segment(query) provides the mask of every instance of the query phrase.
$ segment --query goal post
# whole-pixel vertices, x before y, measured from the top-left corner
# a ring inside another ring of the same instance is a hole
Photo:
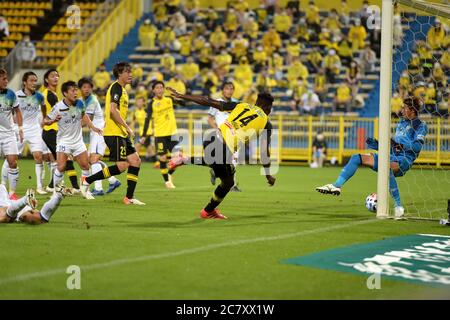
[[[390,136],[391,110],[392,72],[393,31],[393,0],[382,0],[381,33],[380,68],[380,90],[379,113],[379,151],[378,164],[377,187],[377,218],[381,219],[389,217],[389,179],[390,165],[389,160],[390,150]]]

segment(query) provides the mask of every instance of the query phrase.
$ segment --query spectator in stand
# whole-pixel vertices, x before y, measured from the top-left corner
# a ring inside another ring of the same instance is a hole
[[[322,66],[325,70],[327,81],[333,84],[336,82],[336,78],[339,73],[340,73],[341,63],[339,56],[337,56],[335,50],[331,49],[325,57],[323,61]]]
[[[188,22],[192,23],[194,22],[197,15],[198,14],[200,5],[199,0],[185,0],[184,2],[183,11],[186,18]]]
[[[308,88],[307,82],[306,82],[302,79],[300,78],[294,82],[291,86],[292,94],[291,107],[292,111],[299,113],[301,112],[300,108],[301,100],[304,94],[307,92]]]
[[[436,62],[433,69],[432,74],[432,79],[434,82],[437,89],[438,90],[444,90],[448,87],[447,83],[447,79],[446,75],[439,62]]]
[[[375,71],[376,55],[374,51],[372,50],[370,46],[366,45],[361,55],[361,63],[360,61],[361,66],[361,70],[363,74],[367,74],[369,72],[371,73]]]
[[[172,15],[177,12],[178,9],[180,5],[180,0],[168,0],[163,2],[167,3],[166,4],[167,12],[169,15]]]
[[[300,54],[301,50],[300,43],[299,43],[297,38],[293,37],[294,38],[291,38],[286,48],[287,56],[286,61],[289,66],[294,60],[295,60],[300,58]]]
[[[342,0],[339,7],[338,11],[340,18],[341,23],[346,27],[349,25],[350,21],[350,10],[349,8],[346,0]]]
[[[290,85],[290,89],[292,89],[292,85],[295,85],[296,81],[300,78],[306,81],[309,75],[308,69],[304,66],[299,58],[296,58],[293,63],[289,66],[287,74],[287,78]]]
[[[267,13],[269,16],[273,16],[275,12],[277,5],[278,0],[263,0]]]
[[[398,86],[398,90],[401,98],[403,99],[407,98],[409,93],[411,89],[411,84],[410,77],[408,71],[409,70],[404,70],[399,80]]]
[[[437,115],[439,112],[437,104],[436,95],[436,90],[434,85],[431,81],[425,91],[424,103],[425,109],[424,111],[432,115]]]
[[[309,115],[316,116],[317,114],[317,108],[318,108],[320,104],[320,100],[317,94],[316,94],[311,86],[308,86],[307,92],[302,95],[300,103],[300,113],[303,115]]]
[[[397,118],[398,118],[401,116],[400,112],[403,106],[403,100],[401,96],[398,92],[394,92],[393,96],[391,99],[391,113],[392,117]]]
[[[169,79],[169,80],[166,84],[166,88],[169,87],[173,88],[174,89],[178,92],[184,94],[187,92],[186,87],[184,83],[181,79],[181,77],[177,72],[173,77]]]
[[[429,30],[427,34],[427,40],[429,45],[433,50],[440,49],[444,48],[444,41],[446,36],[446,32],[442,24],[439,19],[435,19],[435,25],[431,28]]]
[[[412,58],[409,63],[408,67],[408,71],[412,82],[414,86],[414,84],[424,80],[424,79],[422,71],[422,66],[420,58],[418,54],[413,52],[412,57]]]
[[[151,24],[151,20],[150,19],[146,19],[143,24],[139,27],[139,39],[141,46],[145,47],[147,49],[154,49],[155,47],[155,43],[156,35],[158,31],[155,25]]]
[[[240,60],[238,65],[235,69],[234,77],[236,81],[240,83],[244,90],[244,92],[248,90],[249,90],[253,83],[253,73],[252,68],[249,64],[247,57],[243,56]]]
[[[281,10],[275,14],[273,23],[277,32],[278,32],[283,40],[287,40],[291,37],[290,33],[290,29],[292,25],[292,18],[287,14],[286,10]]]
[[[309,1],[308,6],[305,13],[306,21],[308,28],[314,30],[315,34],[319,34],[321,32],[320,19],[319,9],[315,4],[313,0]]]
[[[221,24],[221,21],[217,12],[211,5],[206,12],[205,26],[206,26],[208,30],[214,30],[217,26]]]
[[[192,88],[194,87],[197,80],[200,72],[199,65],[194,62],[194,58],[190,56],[187,60],[187,63],[182,65],[180,71],[181,76],[183,81],[187,87],[187,92],[191,92]]]
[[[320,131],[319,131],[312,144],[313,158],[313,163],[311,164],[311,168],[322,168],[324,162],[326,158],[327,148],[327,144],[325,140],[324,134]]]
[[[153,67],[150,73],[147,74],[147,77],[145,82],[147,85],[148,86],[153,87],[150,85],[152,82],[159,81],[164,81],[164,78],[163,74],[159,71],[157,67]]]
[[[357,15],[361,24],[361,25],[365,26],[367,25],[367,21],[370,14],[369,10],[368,12],[369,2],[366,0],[364,0],[363,3],[362,8],[358,11]]]
[[[289,0],[286,6],[286,9],[289,15],[293,17],[295,21],[299,21],[298,20],[300,17],[300,1],[298,0]]]
[[[314,91],[318,96],[320,101],[324,102],[326,100],[326,96],[328,91],[328,87],[324,68],[320,68],[317,74],[315,75],[314,80]]]
[[[262,46],[261,45],[257,47],[253,54],[253,58],[254,70],[255,73],[259,73],[263,68],[267,66],[268,62],[268,58],[266,52],[264,51]]]
[[[175,32],[172,30],[170,26],[165,26],[163,30],[158,33],[158,44],[161,52],[172,49],[173,47],[173,43],[176,38]]]
[[[332,36],[332,37],[341,35],[342,23],[341,25],[340,19],[338,13],[336,9],[332,9],[327,18],[323,21],[323,26],[329,30]]]
[[[169,26],[170,26],[175,34],[176,38],[177,37],[187,32],[187,24],[186,19],[181,12],[177,11],[172,17],[169,22]]]
[[[316,73],[321,69],[322,65],[323,58],[319,50],[312,50],[307,56],[307,60],[306,65],[308,69],[309,73]]]
[[[440,65],[441,64],[443,69],[445,73],[448,73],[450,70],[450,46],[449,46],[446,51],[442,54],[440,61]]]
[[[133,79],[132,84],[131,83],[132,88],[136,88],[139,83],[143,82],[144,78],[144,71],[142,67],[138,64],[133,64],[132,67],[132,75]]]
[[[357,19],[353,22],[353,23],[349,31],[348,37],[352,45],[353,50],[357,50],[362,49],[365,47],[365,40],[367,36],[367,33],[365,28],[364,25],[361,25],[361,20]]]
[[[176,65],[175,58],[170,54],[168,50],[166,50],[160,61],[160,65],[162,66],[162,73],[165,75],[171,76],[175,71],[176,69]]]
[[[219,55],[215,56],[214,59],[214,71],[217,76],[218,76],[219,80],[219,81],[223,82],[223,81],[228,74],[229,74],[232,61],[232,56],[228,53],[226,49],[222,49]]]
[[[401,18],[400,14],[395,14],[393,18],[393,43],[394,47],[399,47],[402,45],[403,37],[403,27],[401,22]]]
[[[154,13],[156,26],[160,29],[167,23],[168,19],[167,13],[167,9],[164,3],[165,2],[156,2],[154,8]]]
[[[337,52],[343,65],[347,67],[349,67],[351,62],[353,58],[353,51],[352,44],[346,36],[343,36],[341,41],[340,41],[338,45]]]
[[[2,16],[0,16],[0,41],[4,39],[9,37],[9,25],[6,19]]]
[[[264,48],[264,49],[268,55],[272,55],[273,51],[277,51],[281,48],[282,44],[281,38],[280,36],[273,26],[270,26],[269,30],[264,35],[262,41]]]
[[[96,89],[95,88],[95,92],[98,96],[103,97],[105,96],[109,86],[111,82],[111,78],[109,73],[106,69],[106,66],[103,62],[99,67],[98,71],[94,74],[93,79],[94,84]]]
[[[228,40],[226,33],[225,33],[220,25],[219,24],[211,34],[209,38],[209,41],[213,49],[214,53],[218,52],[222,49],[226,47]]]
[[[337,89],[335,101],[335,107],[334,105],[333,111],[341,111],[350,112],[351,110],[351,102],[352,100],[351,89],[347,82],[343,81],[342,81]]]
[[[30,41],[30,37],[27,35],[17,44],[16,55],[17,59],[21,62],[23,68],[31,68],[32,64],[36,57],[36,50],[34,44]]]
[[[346,73],[346,80],[351,89],[353,99],[357,96],[361,82],[361,77],[359,69],[357,62],[353,60],[350,64],[349,68],[347,68]]]

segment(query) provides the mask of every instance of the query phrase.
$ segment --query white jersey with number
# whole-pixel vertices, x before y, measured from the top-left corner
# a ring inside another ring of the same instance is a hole
[[[220,127],[225,121],[228,117],[229,117],[230,113],[226,111],[221,111],[215,108],[211,107],[208,113],[211,116],[215,118],[215,121],[218,127]],[[239,101],[233,98],[232,97],[231,102],[237,102]],[[218,101],[226,101],[222,98],[219,98]]]

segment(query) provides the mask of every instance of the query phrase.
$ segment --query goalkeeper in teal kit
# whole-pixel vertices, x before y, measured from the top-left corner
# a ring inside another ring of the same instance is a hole
[[[421,103],[418,99],[412,98],[406,98],[401,111],[403,117],[398,124],[393,138],[391,138],[390,167],[389,187],[391,195],[395,202],[395,214],[396,218],[401,218],[404,214],[404,209],[402,205],[398,188],[396,177],[401,177],[410,169],[419,155],[425,141],[425,137],[427,133],[427,124],[418,118]],[[350,159],[335,182],[321,187],[317,187],[316,191],[325,194],[340,195],[342,186],[354,175],[360,165],[367,166],[378,172],[378,153],[371,154],[355,154]],[[378,150],[378,140],[369,137],[366,141],[368,147],[374,150]]]

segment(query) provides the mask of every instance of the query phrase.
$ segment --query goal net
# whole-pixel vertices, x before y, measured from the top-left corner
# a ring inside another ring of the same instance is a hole
[[[401,177],[396,178],[406,216],[411,219],[426,219],[437,220],[448,217],[447,210],[447,203],[450,198],[450,138],[449,103],[450,91],[448,83],[450,72],[450,6],[442,2],[433,2],[414,0],[399,0],[392,4],[392,49],[391,74],[392,84],[390,96],[386,98],[386,92],[380,92],[380,110],[384,102],[390,101],[390,136],[402,145],[397,148],[395,142],[390,142],[390,158],[398,156],[414,159],[418,155],[412,168]],[[406,111],[401,109],[408,97],[420,102],[420,119],[427,126],[426,134],[423,126],[417,121],[405,123]],[[393,214],[394,201],[390,198],[391,206],[386,206]],[[423,143],[419,155],[417,141],[421,142],[424,135]],[[386,76],[380,80],[389,82]],[[380,123],[384,120],[380,112]],[[409,146],[404,145],[411,141]],[[380,211],[377,216],[383,215]],[[387,177],[384,181],[390,181]]]

